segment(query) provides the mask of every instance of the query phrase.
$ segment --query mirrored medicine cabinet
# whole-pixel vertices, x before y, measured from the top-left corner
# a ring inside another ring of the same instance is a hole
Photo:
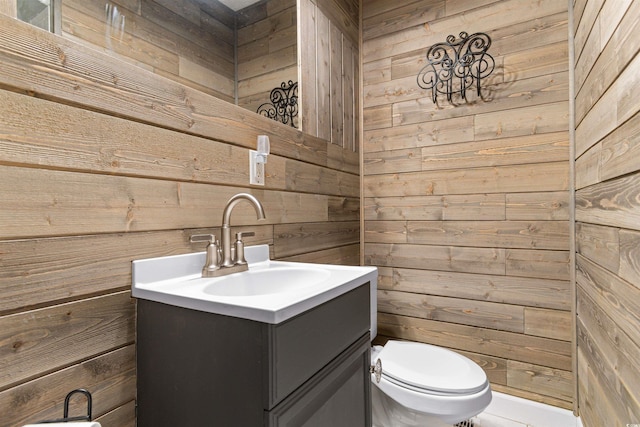
[[[273,89],[292,82],[297,86],[297,115],[293,120],[293,126],[306,133],[356,151],[357,138],[359,58],[358,47],[358,2],[354,0],[73,0],[16,0],[16,14],[19,19],[125,61],[256,113],[263,104],[271,102],[270,95]]]

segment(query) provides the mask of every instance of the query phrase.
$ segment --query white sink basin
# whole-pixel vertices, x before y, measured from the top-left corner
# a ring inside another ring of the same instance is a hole
[[[269,250],[267,245],[245,247],[245,254],[250,267],[247,271],[214,278],[201,278],[201,270],[205,260],[205,252],[132,261],[132,293],[134,297],[196,310],[277,324],[347,292],[367,282],[371,283],[371,303],[374,308],[376,303],[377,267],[357,267],[274,261],[269,260]]]
[[[270,263],[267,268],[253,269],[243,273],[239,273],[212,279],[210,284],[205,285],[203,290],[206,294],[222,296],[231,296],[242,297],[291,292],[305,292],[319,283],[327,280],[330,276],[329,270],[323,268],[301,267],[284,266],[277,263]]]

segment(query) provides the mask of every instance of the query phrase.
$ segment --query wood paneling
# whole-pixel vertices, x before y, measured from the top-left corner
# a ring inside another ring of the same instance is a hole
[[[303,78],[302,91],[310,96],[301,95],[302,131],[329,140],[334,144],[354,151],[358,149],[357,116],[359,101],[359,39],[358,35],[359,9],[358,2],[351,0],[302,0],[299,7],[300,19],[308,26],[301,35],[300,57],[305,59],[300,62],[300,74]]]
[[[87,360],[83,362],[55,372],[40,379],[24,383],[11,389],[0,392],[0,407],[3,413],[3,425],[17,426],[36,421],[59,419],[63,413],[64,398],[69,391],[78,388],[86,388],[91,391],[93,399],[92,412],[95,420],[110,426],[134,425],[133,411],[131,411],[135,397],[135,345],[128,345],[110,352]],[[83,400],[72,399],[69,414],[84,414],[86,410]],[[110,414],[114,409],[129,413],[121,418],[121,424],[114,421],[115,414]]]
[[[640,206],[638,192],[640,181],[640,163],[638,155],[638,141],[640,116],[638,103],[630,100],[637,96],[640,43],[637,36],[640,13],[640,0],[579,0],[574,6],[575,92],[576,131],[575,139],[576,171],[576,246],[577,256],[576,277],[579,410],[585,427],[634,423],[640,420],[639,378],[640,366],[640,322],[638,302],[640,297],[640,264],[638,260]]]
[[[488,275],[418,269],[379,267],[379,289],[396,290],[416,294],[436,295],[475,300],[487,301],[531,307],[545,308],[566,311],[571,310],[571,289],[569,281],[555,280],[545,280],[536,278],[512,277],[501,275]],[[552,299],[548,298],[549,293],[556,296]]]
[[[152,1],[120,5],[109,10],[113,14],[105,19],[105,4],[95,1],[65,0],[62,9],[62,26],[64,35],[98,48],[119,58],[125,58],[157,73],[181,80],[222,99],[233,102],[235,92],[234,47],[234,29],[202,10],[198,2],[189,0],[178,3],[169,1]]]
[[[17,5],[15,0],[0,0],[0,13],[15,18],[17,15],[17,8],[16,10]]]
[[[238,18],[237,39],[238,60],[237,69],[238,105],[255,112],[264,103],[271,103],[270,94],[271,90],[289,81],[298,82],[297,53],[297,14],[295,1],[268,1],[255,4],[242,10]],[[296,119],[294,127],[299,127]]]
[[[568,408],[573,403],[571,261],[570,253],[571,229],[569,112],[568,9],[562,2],[544,1],[533,4],[514,0],[466,1],[415,0],[398,4],[375,0],[366,2],[363,9],[363,125],[364,249],[365,263],[380,266],[379,331],[385,338],[405,338],[453,348],[478,360],[490,359],[492,363],[483,364],[496,390]],[[497,67],[484,86],[482,98],[472,93],[466,102],[456,97],[451,104],[443,98],[433,103],[430,92],[417,86],[415,76],[426,63],[425,55],[428,47],[460,32],[487,32],[493,41],[490,50]],[[540,345],[546,354],[539,358],[522,357]]]
[[[235,207],[230,224],[237,230],[257,232],[246,244],[268,244],[273,257],[281,254],[291,260],[353,264],[359,263],[359,156],[353,151],[254,115],[184,84],[183,77],[154,73],[75,41],[50,34],[0,14],[0,191],[4,203],[0,204],[0,384],[0,427],[10,427],[61,416],[64,397],[71,389],[85,387],[93,393],[94,417],[105,427],[135,426],[135,300],[130,297],[131,260],[202,251],[205,245],[188,243],[190,235],[204,232],[218,234],[224,206],[233,193],[251,192],[264,204],[267,220],[257,225],[253,209],[247,203]],[[266,186],[249,186],[247,150],[254,148],[257,134],[271,135],[271,155],[266,170]],[[178,16],[176,22],[193,22],[195,8],[178,9],[173,1],[143,2],[144,6]],[[134,18],[132,3],[119,1],[129,17]],[[88,12],[92,3],[73,2],[79,8]],[[140,21],[140,31],[152,29],[151,23]]]
[[[571,346],[568,342],[510,332],[442,322],[432,320],[407,317],[384,313],[379,313],[379,333],[384,335],[422,342],[428,342],[441,346],[475,352],[501,358],[550,367],[566,371],[571,370]]]

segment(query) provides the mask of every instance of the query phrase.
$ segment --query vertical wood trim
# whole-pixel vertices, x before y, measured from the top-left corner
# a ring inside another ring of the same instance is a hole
[[[331,139],[331,113],[330,70],[330,20],[320,10],[316,8],[316,19],[317,31],[316,36],[317,58],[317,106],[316,110],[317,120],[317,136],[328,141]]]
[[[357,113],[357,129],[355,142],[358,152],[360,173],[359,171],[360,181],[360,265],[364,265],[364,250],[365,246],[364,241],[365,210],[364,195],[364,146],[364,141],[363,104],[362,100],[364,92],[364,79],[359,71],[356,75],[356,81],[358,89],[358,93],[356,109]],[[363,0],[359,0],[359,29],[358,34],[359,40],[357,57],[358,71],[363,69]]]
[[[577,334],[577,302],[576,279],[576,234],[575,197],[575,129],[576,125],[575,114],[575,49],[573,32],[574,24],[573,0],[567,0],[568,6],[568,22],[569,74],[569,190],[569,243],[570,247],[569,256],[570,269],[571,309],[571,321],[572,371],[575,375],[572,375],[571,383],[573,394],[573,414],[579,416],[579,392],[577,347],[578,343]]]
[[[353,43],[346,38],[343,38],[343,55],[342,59],[343,67],[343,88],[342,99],[343,113],[342,117],[343,125],[343,148],[354,151],[354,136],[354,121],[355,117],[354,110],[354,86],[355,68],[353,51],[354,51]]]
[[[344,46],[343,39],[343,35],[338,27],[331,21],[330,28],[330,77],[331,117],[331,142],[341,147],[344,147],[343,116],[343,50]]]
[[[298,80],[300,83],[300,95],[301,107],[300,111],[301,127],[302,132],[317,136],[318,132],[317,125],[317,54],[317,14],[315,5],[309,0],[299,0],[298,5],[298,20],[301,24],[302,28],[307,28],[307,31],[297,31],[298,43],[299,71]]]

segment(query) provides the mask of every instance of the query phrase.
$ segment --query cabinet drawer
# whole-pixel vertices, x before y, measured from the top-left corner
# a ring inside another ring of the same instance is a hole
[[[266,394],[265,409],[269,410],[309,379],[370,329],[370,285],[367,283],[359,287],[298,316],[284,323],[267,327],[267,353],[266,358],[269,362],[266,366],[270,387]]]

